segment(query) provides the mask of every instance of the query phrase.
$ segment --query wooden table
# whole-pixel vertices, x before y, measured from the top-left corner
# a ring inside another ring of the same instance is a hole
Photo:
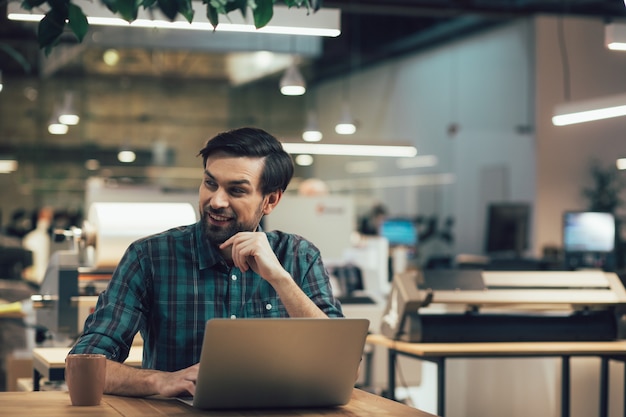
[[[4,417],[79,417],[101,417],[184,416],[247,417],[285,417],[289,416],[308,417],[382,417],[386,416],[401,417],[434,417],[433,415],[355,388],[349,403],[343,407],[325,408],[273,410],[204,411],[196,409],[173,399],[159,398],[137,398],[105,395],[100,405],[92,407],[72,407],[68,392],[56,391],[7,392],[0,392],[0,414]]]
[[[70,347],[47,347],[43,348],[37,348],[33,349],[33,391],[39,391],[40,387],[40,380],[43,376],[50,381],[60,381],[64,380],[65,358],[70,350]],[[131,366],[141,367],[142,361],[143,350],[142,346],[132,346],[127,359],[124,363]]]
[[[626,340],[599,342],[505,342],[483,343],[412,343],[393,340],[379,334],[372,334],[367,336],[367,343],[388,347],[388,395],[391,399],[395,399],[395,368],[398,355],[411,357],[435,363],[437,367],[437,414],[443,417],[445,410],[445,359],[452,358],[544,357],[561,357],[561,417],[568,417],[570,405],[570,358],[576,356],[592,356],[601,358],[600,381],[600,417],[608,417],[608,381],[609,359],[626,362]],[[626,405],[623,412],[626,417]],[[626,382],[625,384],[625,399],[626,397]]]

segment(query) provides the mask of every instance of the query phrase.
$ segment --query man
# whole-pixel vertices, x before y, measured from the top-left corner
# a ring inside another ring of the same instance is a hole
[[[298,236],[275,231],[265,233],[258,228],[262,217],[270,213],[279,202],[293,174],[293,162],[276,138],[261,129],[243,128],[218,134],[198,153],[203,157],[204,177],[198,193],[201,221],[138,240],[130,245],[115,271],[108,287],[100,296],[95,311],[87,319],[83,333],[73,348],[71,353],[103,353],[108,357],[105,387],[106,393],[136,396],[194,394],[205,321],[217,317],[342,317],[341,307],[334,297],[318,250],[309,242]],[[138,330],[144,341],[143,370],[122,365]]]

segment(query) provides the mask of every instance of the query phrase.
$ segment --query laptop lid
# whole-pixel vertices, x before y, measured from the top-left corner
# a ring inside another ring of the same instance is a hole
[[[207,320],[193,405],[198,408],[207,409],[276,408],[325,407],[345,404],[349,401],[357,376],[369,325],[368,319],[331,318],[327,319],[296,318],[276,319],[250,318],[246,319],[215,319]]]

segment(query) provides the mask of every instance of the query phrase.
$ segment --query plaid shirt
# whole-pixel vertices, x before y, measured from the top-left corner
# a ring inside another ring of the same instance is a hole
[[[144,340],[143,367],[157,370],[174,371],[193,365],[199,361],[205,323],[210,318],[288,317],[288,313],[273,287],[261,277],[250,270],[244,273],[237,268],[228,266],[219,252],[203,238],[201,223],[174,229],[138,240],[129,246],[112,277],[107,289],[100,295],[94,313],[87,318],[83,333],[72,349],[72,353],[103,353],[110,359],[122,362],[126,359],[135,334],[140,331]],[[343,317],[341,307],[332,294],[328,276],[316,247],[300,236],[274,231],[266,233],[270,244],[280,262],[310,299],[330,317]]]

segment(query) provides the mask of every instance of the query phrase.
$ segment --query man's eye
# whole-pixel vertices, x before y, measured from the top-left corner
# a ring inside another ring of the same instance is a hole
[[[212,180],[205,180],[204,182],[206,186],[210,188],[214,188],[216,187],[216,183]]]
[[[240,195],[245,193],[245,190],[240,188],[233,188],[235,189],[231,189],[231,193],[235,195]]]

